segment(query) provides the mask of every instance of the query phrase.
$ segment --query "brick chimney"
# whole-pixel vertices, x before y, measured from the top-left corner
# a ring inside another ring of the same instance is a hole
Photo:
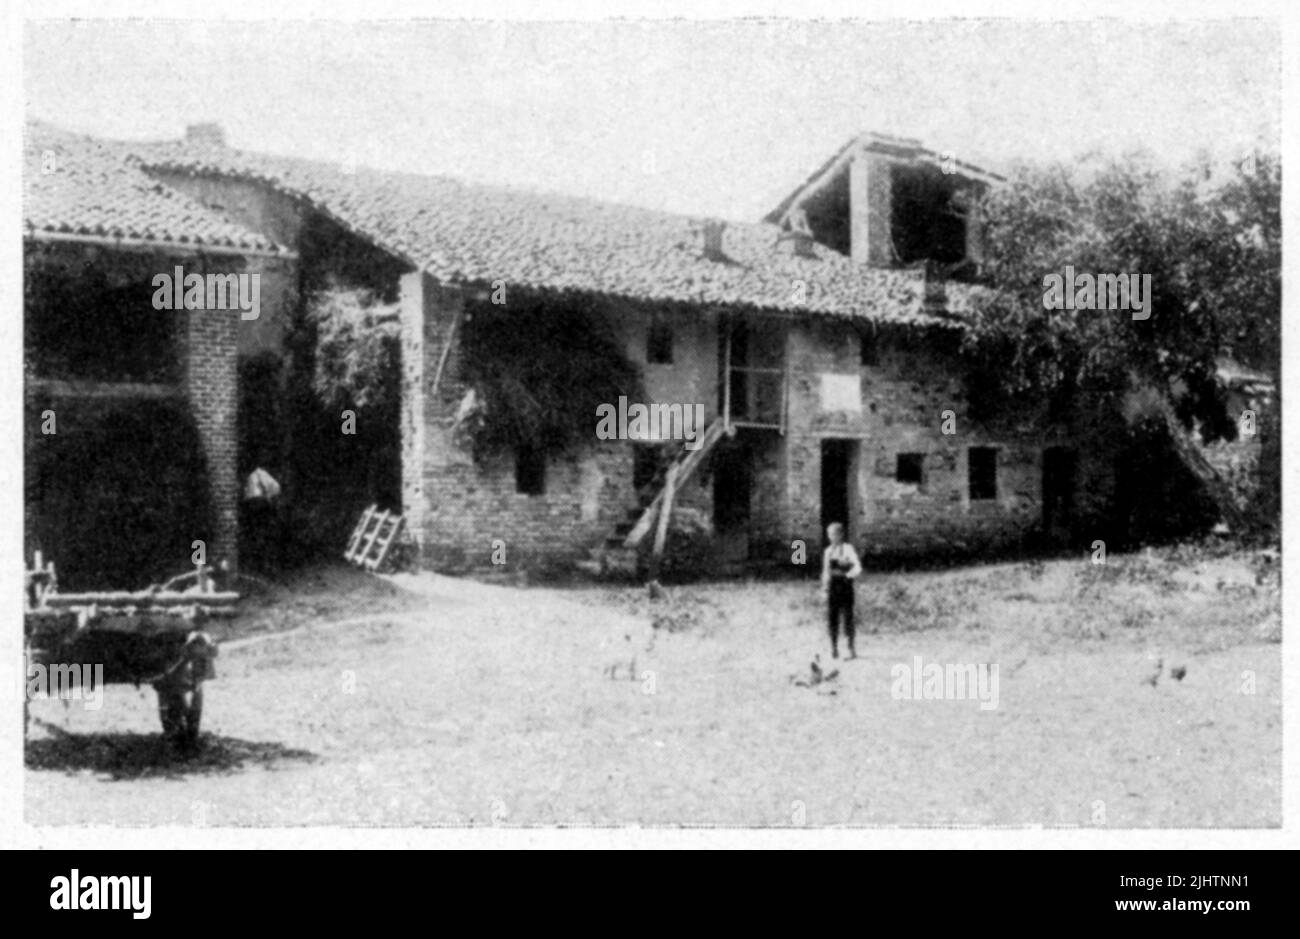
[[[814,247],[816,241],[810,231],[805,230],[793,229],[781,233],[778,237],[777,243],[779,248],[783,248],[787,253],[793,256],[815,259],[818,257]]]
[[[226,146],[224,128],[218,123],[211,122],[187,125],[185,133],[185,141],[190,144],[206,147],[213,147],[220,148]]]
[[[711,260],[724,260],[726,256],[723,247],[723,235],[727,222],[719,220],[705,220],[702,225],[701,229],[703,237],[703,256]]]

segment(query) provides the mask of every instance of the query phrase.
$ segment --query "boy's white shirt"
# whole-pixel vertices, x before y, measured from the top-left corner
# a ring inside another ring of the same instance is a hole
[[[851,565],[845,576],[850,579],[854,579],[861,574],[862,568],[855,549],[847,540],[837,545],[828,546],[823,553],[823,566],[822,577],[823,585],[829,585],[830,577],[830,564],[831,560],[849,561]],[[836,551],[835,557],[830,553]]]

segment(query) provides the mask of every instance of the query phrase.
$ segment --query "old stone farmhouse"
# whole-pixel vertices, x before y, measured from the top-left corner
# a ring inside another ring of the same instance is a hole
[[[788,562],[796,539],[818,547],[826,523],[843,520],[853,541],[869,555],[981,550],[988,546],[1104,536],[1105,508],[1114,488],[1114,454],[1085,442],[1097,434],[1046,408],[976,422],[961,377],[958,347],[980,257],[974,213],[996,174],[945,159],[914,141],[867,134],[853,138],[759,222],[726,223],[577,198],[243,152],[227,146],[218,127],[198,126],[179,142],[99,143],[38,125],[28,128],[27,251],[95,250],[104,264],[143,254],[149,263],[256,264],[264,274],[263,316],[253,324],[191,311],[178,316],[157,355],[177,364],[163,379],[117,374],[87,390],[59,376],[37,375],[34,387],[56,397],[116,394],[183,395],[197,414],[220,516],[219,543],[232,557],[236,470],[251,461],[233,453],[235,357],[282,352],[296,304],[326,275],[353,281],[400,302],[402,403],[389,506],[405,514],[423,566],[447,570],[486,567],[502,541],[511,565],[627,564],[654,539],[656,511],[671,477],[673,508],[705,520],[716,557],[723,563]],[[593,433],[585,445],[549,458],[523,452],[476,459],[455,432],[471,391],[460,364],[465,323],[503,303],[528,317],[579,301],[600,313],[640,371],[647,402],[703,407],[707,432],[698,451],[655,440],[601,440]],[[358,491],[347,511],[354,516],[373,494]],[[50,149],[57,155],[48,173],[39,161]],[[309,497],[289,479],[289,499]]]

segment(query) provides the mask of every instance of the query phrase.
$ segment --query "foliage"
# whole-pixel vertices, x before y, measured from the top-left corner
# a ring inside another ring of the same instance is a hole
[[[210,540],[212,515],[206,463],[195,422],[184,403],[167,400],[138,400],[91,410],[57,409],[57,434],[36,437],[26,456],[27,503],[35,545],[57,564],[61,585],[73,589],[139,589],[187,567],[195,539]],[[39,423],[39,407],[28,419]]]
[[[640,376],[604,319],[589,301],[574,299],[559,303],[538,299],[513,298],[507,306],[480,305],[467,313],[461,336],[462,379],[472,388],[478,405],[463,427],[477,455],[526,447],[550,453],[562,453],[592,436],[597,407],[625,395],[636,401],[640,396]]]
[[[352,408],[381,412],[398,408],[400,400],[400,331],[397,305],[381,303],[371,290],[332,285],[313,294],[308,306],[308,317],[316,332],[315,364],[312,384],[317,398],[328,411]]]
[[[1201,166],[1172,181],[1140,155],[1096,167],[1019,167],[1010,184],[989,194],[981,208],[990,293],[982,302],[965,344],[972,389],[981,393],[979,404],[988,409],[1015,401],[1072,398],[1082,393],[1113,399],[1138,384],[1166,390],[1182,422],[1199,421],[1208,438],[1235,436],[1215,375],[1216,357],[1227,356],[1277,375],[1280,332],[1280,162],[1274,155],[1255,154],[1248,168],[1214,184]],[[1063,272],[1068,264],[1078,272],[1151,274],[1152,310],[1149,320],[1135,321],[1124,311],[1046,310],[1043,303],[1043,276]]]
[[[34,372],[47,379],[168,383],[179,379],[175,345],[184,314],[153,308],[151,279],[158,270],[170,270],[173,260],[160,254],[98,253],[79,245],[26,245],[24,253],[24,358]]]
[[[400,507],[400,324],[397,303],[387,302],[383,292],[328,277],[308,295],[303,317],[289,337],[290,358],[285,383],[287,431],[292,437],[288,472],[295,560],[321,553],[334,554],[343,543],[363,506],[373,503],[392,510]]]

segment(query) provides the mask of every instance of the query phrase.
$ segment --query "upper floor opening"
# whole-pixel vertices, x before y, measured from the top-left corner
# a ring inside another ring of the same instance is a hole
[[[956,277],[974,273],[980,260],[978,205],[985,191],[1003,177],[959,160],[955,155],[927,150],[918,141],[866,133],[853,139],[764,218],[787,231],[802,233],[829,248],[875,267],[908,267],[916,265],[938,265],[945,274]]]

